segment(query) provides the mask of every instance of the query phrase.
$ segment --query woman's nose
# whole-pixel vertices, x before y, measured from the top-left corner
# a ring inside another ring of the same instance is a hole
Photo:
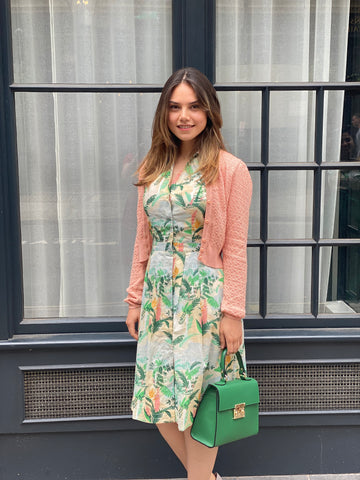
[[[180,118],[187,118],[189,117],[189,113],[187,108],[185,106],[183,109],[182,107],[180,114]]]

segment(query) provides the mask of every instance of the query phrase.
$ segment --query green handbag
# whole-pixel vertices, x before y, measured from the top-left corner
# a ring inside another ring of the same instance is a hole
[[[191,436],[196,440],[210,447],[218,446],[257,434],[259,427],[259,392],[257,380],[247,377],[240,353],[236,352],[236,357],[239,363],[240,369],[240,378],[227,382],[225,364],[226,348],[222,353],[220,362],[221,370],[221,380],[208,386],[202,398],[195,417],[191,431]]]

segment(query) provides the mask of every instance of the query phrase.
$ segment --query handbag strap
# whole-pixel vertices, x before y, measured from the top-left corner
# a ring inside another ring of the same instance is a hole
[[[221,356],[220,362],[221,374],[221,379],[222,381],[226,381],[226,376],[227,378],[225,363],[225,358],[227,354],[227,350],[226,348],[222,351]],[[243,363],[242,358],[239,351],[236,352],[236,357],[239,364],[240,370],[240,376],[244,378],[246,378],[247,377],[246,370]]]

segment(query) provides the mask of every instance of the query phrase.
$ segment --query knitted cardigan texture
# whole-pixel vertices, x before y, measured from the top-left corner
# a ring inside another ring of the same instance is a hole
[[[224,268],[224,288],[221,312],[237,319],[242,319],[245,315],[246,284],[247,274],[247,241],[250,201],[251,203],[252,185],[250,175],[246,166],[242,161],[226,151],[221,151],[219,161],[219,174],[217,180],[210,185],[206,185],[206,206],[205,221],[198,260],[208,266],[215,268]],[[142,292],[146,267],[151,250],[152,242],[148,220],[143,205],[144,185],[138,188],[137,221],[137,231],[134,249],[132,267],[129,286],[127,290],[128,295],[125,301],[129,304],[129,308],[137,308],[141,306]]]

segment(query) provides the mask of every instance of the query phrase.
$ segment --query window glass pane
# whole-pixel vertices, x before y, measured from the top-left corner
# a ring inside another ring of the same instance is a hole
[[[270,101],[270,115],[269,158],[270,162],[314,162],[314,157],[315,110],[315,92],[271,92]]]
[[[337,133],[336,141],[338,145],[336,145],[340,161],[345,162],[360,162],[360,95],[351,91],[346,93],[342,97],[344,105],[343,112],[343,116],[342,131]],[[334,94],[334,92],[329,92],[329,95]],[[360,30],[359,32],[359,44],[360,42]]]
[[[126,315],[127,305],[122,302],[128,282],[136,223],[136,204],[137,194],[132,175],[149,147],[152,120],[159,94],[73,94],[17,93],[16,100],[23,259],[25,318]]]
[[[224,82],[305,81],[345,81],[345,75],[347,39],[350,0],[338,2],[305,2],[301,0],[293,0],[289,2],[260,0],[250,1],[216,0],[216,72],[217,82]]]
[[[351,82],[355,82],[359,81],[360,77],[359,73],[360,69],[360,1],[358,0],[351,0],[350,5],[350,16],[349,20],[348,41],[347,62],[346,77],[346,81]],[[360,108],[357,109],[360,111]]]
[[[360,168],[352,169],[330,170],[323,172],[322,191],[321,238],[360,238]]]
[[[171,0],[131,0],[27,0],[11,0],[14,65],[15,82],[59,83],[163,83],[170,74],[172,62]]]
[[[348,100],[344,102],[344,91],[330,91],[324,93],[324,113],[323,136],[323,150],[322,161],[325,162],[351,161],[356,160],[354,143],[355,137],[348,144],[348,136],[355,134],[355,130],[348,124],[352,122],[349,110]]]
[[[290,239],[294,238],[301,239],[312,238],[313,182],[313,171],[293,171],[269,171],[269,197],[268,210],[269,214],[268,233],[270,239]]]
[[[249,247],[247,250],[248,272],[247,277],[247,283],[246,306],[246,314],[259,314],[259,273],[260,253],[258,248],[253,247]]]
[[[332,247],[322,247],[320,251],[320,280],[319,303],[319,313],[332,314],[349,314],[360,313],[360,245],[354,246]]]
[[[295,314],[310,313],[311,283],[311,248],[307,247],[274,247],[268,249],[268,276],[267,280],[268,298],[267,310],[269,314]]]
[[[253,189],[251,202],[250,213],[249,227],[248,238],[252,239],[256,239],[260,238],[260,172],[256,171],[249,171],[252,179]]]
[[[222,131],[227,149],[246,162],[261,162],[261,92],[218,92],[222,113],[224,125]]]
[[[323,162],[348,161],[360,161],[360,95],[355,91],[349,91],[345,92],[337,91],[325,92],[324,126],[323,137],[324,137],[323,148]],[[360,61],[360,4],[359,0],[351,0],[350,5],[350,12],[348,28],[348,41],[346,57],[346,81],[350,82],[359,81]],[[335,58],[329,60],[343,62],[340,58]],[[343,117],[342,127],[341,129],[340,117]]]

